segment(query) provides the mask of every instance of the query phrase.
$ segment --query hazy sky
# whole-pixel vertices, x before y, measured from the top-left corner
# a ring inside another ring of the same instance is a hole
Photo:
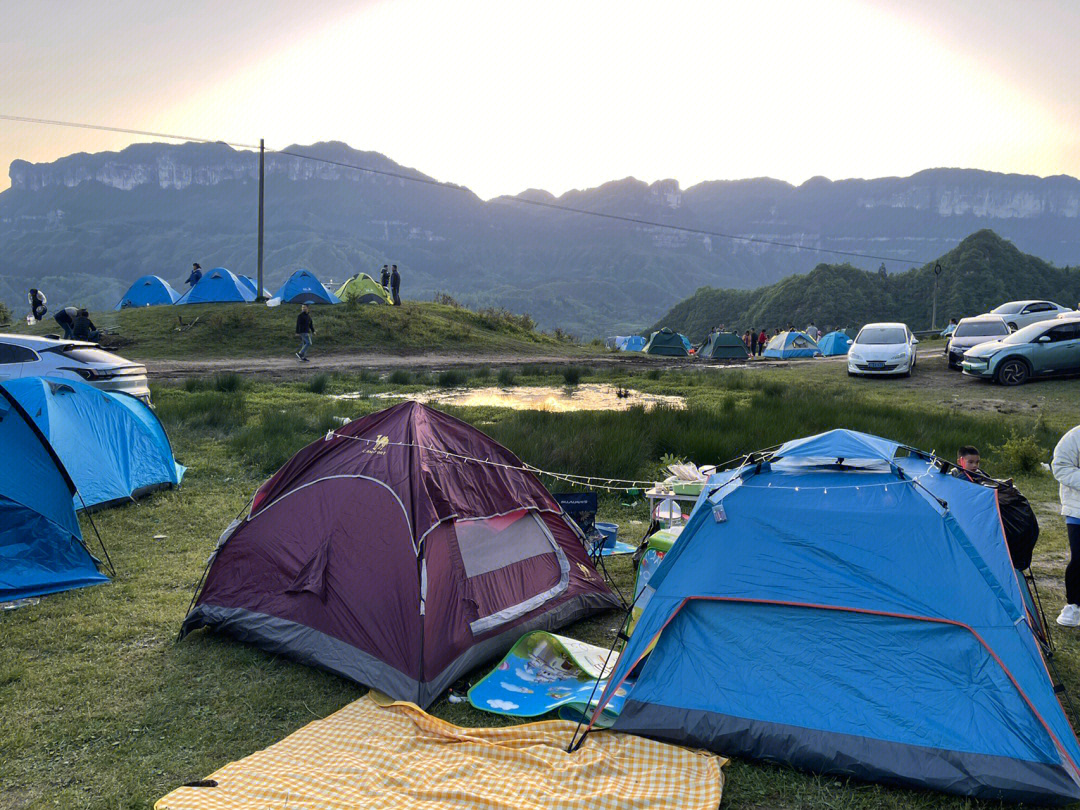
[[[115,125],[276,146],[334,139],[381,153],[436,177],[468,186],[485,198],[537,186],[557,193],[631,175],[649,181],[674,176],[685,186],[704,180],[768,175],[797,183],[819,174],[832,178],[904,175],[933,166],[957,166],[1023,173],[1080,175],[1080,70],[1077,66],[1080,3],[1073,0],[811,0],[596,2],[589,0],[307,0],[168,0],[0,0],[0,113]],[[0,189],[7,187],[6,166],[14,158],[45,162],[73,152],[123,148],[135,137],[0,121]]]

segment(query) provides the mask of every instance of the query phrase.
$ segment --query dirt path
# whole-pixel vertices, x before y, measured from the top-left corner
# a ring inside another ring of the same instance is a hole
[[[699,370],[733,368],[778,368],[809,361],[779,361],[756,358],[728,363],[696,361],[630,353],[591,355],[552,354],[548,355],[431,353],[414,355],[376,354],[335,354],[321,355],[313,353],[309,362],[301,363],[293,355],[238,358],[202,358],[186,360],[166,359],[145,361],[149,377],[156,379],[176,379],[230,372],[272,379],[293,379],[317,372],[354,372],[362,370],[387,371],[402,368],[427,371],[454,368],[487,366],[493,368],[529,365],[581,365],[591,367],[660,367]],[[810,361],[816,363],[836,363],[845,361],[843,355]],[[941,355],[941,351],[929,350],[925,356]]]

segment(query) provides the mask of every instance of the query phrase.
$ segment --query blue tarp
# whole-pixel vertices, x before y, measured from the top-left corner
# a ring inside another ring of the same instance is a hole
[[[919,455],[893,457],[897,444],[847,430],[789,443],[785,457],[738,472],[714,475],[676,544],[649,581],[650,597],[610,681],[616,686],[644,660],[614,729],[817,771],[1007,801],[1068,803],[1080,799],[1080,747],[1052,687],[1007,549],[994,490],[946,475]],[[855,450],[874,461],[871,465],[835,465]]]
[[[109,580],[96,567],[94,559],[85,548],[72,500],[74,488],[61,463],[33,422],[6,390],[5,385],[0,385],[0,446],[4,450],[0,467],[0,601],[8,601],[101,583]]]
[[[129,288],[113,309],[118,310],[130,307],[137,307],[175,304],[181,295],[169,285],[167,281],[155,275],[145,275],[136,280]]]
[[[224,302],[250,302],[256,299],[254,284],[244,280],[225,268],[219,267],[204,274],[199,282],[177,300],[176,305]]]
[[[803,332],[795,331],[787,331],[775,336],[769,341],[763,353],[763,357],[777,359],[786,359],[812,357],[822,355],[815,341]]]
[[[821,338],[817,343],[819,349],[823,355],[828,356],[846,355],[853,341],[845,332],[839,331],[835,331],[827,334]]]
[[[336,304],[340,303],[340,299],[326,288],[311,272],[305,269],[301,269],[294,272],[281,286],[270,300],[283,303]]]
[[[103,392],[87,384],[75,381],[34,377],[13,380],[5,384],[8,391],[19,403],[51,445],[78,489],[74,505],[91,507],[129,499],[142,493],[179,484],[186,469],[174,461],[169,441],[156,415],[142,402],[126,394]]]

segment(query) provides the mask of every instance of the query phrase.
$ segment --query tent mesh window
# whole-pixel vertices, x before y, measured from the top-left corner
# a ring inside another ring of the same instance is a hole
[[[467,597],[476,606],[477,618],[469,624],[473,634],[484,633],[539,607],[566,589],[568,582],[568,562],[546,525],[534,511],[520,510],[507,515],[483,519],[457,521],[454,526],[457,545],[465,572]]]

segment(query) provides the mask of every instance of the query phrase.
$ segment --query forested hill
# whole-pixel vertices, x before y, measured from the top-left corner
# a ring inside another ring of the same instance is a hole
[[[820,264],[808,274],[791,276],[772,285],[750,290],[703,288],[674,307],[649,330],[665,326],[679,330],[697,342],[716,324],[736,329],[785,327],[792,323],[802,329],[811,320],[820,326],[856,326],[873,321],[902,321],[914,329],[930,328],[935,262],[905,272],[887,275],[862,270],[847,264]],[[1008,300],[1043,297],[1074,308],[1080,299],[1080,268],[1056,267],[1037,257],[1025,254],[991,230],[981,230],[964,239],[957,247],[939,258],[942,271],[939,280],[937,318],[939,327],[950,319],[982,313]]]

